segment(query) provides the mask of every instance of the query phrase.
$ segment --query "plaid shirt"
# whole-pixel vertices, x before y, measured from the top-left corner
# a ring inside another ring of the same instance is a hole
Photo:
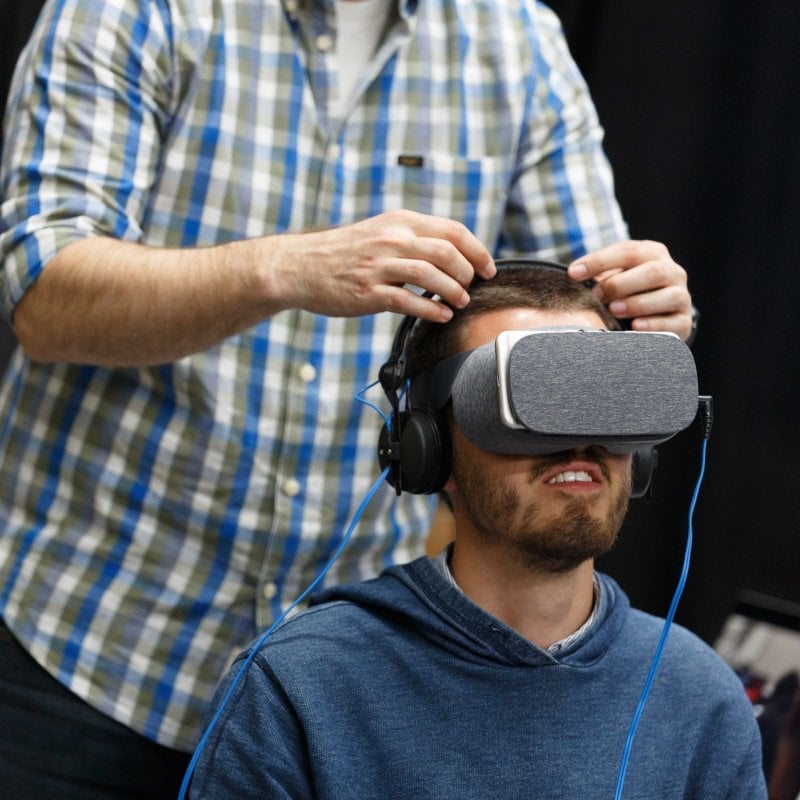
[[[6,125],[0,243],[4,273],[2,303],[8,316],[55,252],[81,236],[111,236],[155,246],[193,247],[322,225],[340,225],[400,206],[462,220],[493,252],[565,259],[627,236],[615,200],[596,115],[552,13],[528,0],[402,0],[373,61],[337,117],[335,3],[316,0],[55,0],[47,5],[15,78]],[[137,370],[37,364],[16,352],[0,393],[0,602],[4,620],[40,663],[89,703],[161,744],[189,750],[197,740],[205,706],[228,661],[308,585],[330,557],[379,471],[375,455],[380,416],[354,401],[354,394],[375,380],[398,320],[390,314],[343,320],[288,310],[205,351],[168,365]],[[328,581],[359,579],[418,554],[430,517],[430,498],[400,497],[382,486]]]

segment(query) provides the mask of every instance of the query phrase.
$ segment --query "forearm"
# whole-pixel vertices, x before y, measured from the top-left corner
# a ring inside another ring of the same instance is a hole
[[[476,272],[486,279],[495,271],[489,252],[461,223],[403,210],[389,212],[345,227],[302,233],[274,235],[205,248],[159,249],[97,236],[69,244],[50,260],[14,310],[14,328],[23,347],[32,359],[113,366],[144,366],[167,362],[205,349],[282,310],[295,308],[332,316],[355,316],[390,311],[445,322],[451,314],[446,304],[422,296],[406,287],[417,287],[460,307],[469,302],[466,290]]]
[[[34,360],[135,367],[167,362],[207,348],[282,309],[279,302],[272,297],[267,271],[260,266],[256,242],[240,242],[216,247],[179,250],[146,247],[109,238],[94,237],[71,244],[55,256],[17,306],[13,319],[15,331],[24,349]],[[279,250],[278,236],[273,245]]]

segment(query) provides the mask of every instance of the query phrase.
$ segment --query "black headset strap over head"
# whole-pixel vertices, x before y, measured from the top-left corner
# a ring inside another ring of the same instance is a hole
[[[542,268],[556,271],[566,274],[568,266],[559,262],[522,257],[517,258],[511,257],[510,258],[496,259],[495,262],[497,269],[509,272],[520,271],[526,271],[532,268]],[[591,289],[596,283],[593,279],[588,279],[582,282],[586,287]]]

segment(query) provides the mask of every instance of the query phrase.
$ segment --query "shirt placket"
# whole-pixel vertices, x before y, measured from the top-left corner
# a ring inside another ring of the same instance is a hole
[[[259,569],[255,599],[256,626],[262,630],[294,601],[304,586],[298,584],[298,576],[307,574],[302,564],[304,544],[302,540],[322,536],[312,524],[297,526],[296,517],[304,502],[304,490],[308,480],[325,480],[323,467],[314,463],[314,431],[309,428],[308,409],[315,405],[322,354],[314,349],[315,316],[299,311],[286,312],[284,324],[288,331],[285,361],[280,379],[285,387],[280,440],[274,444],[279,451],[273,462],[275,473],[275,487],[270,549]],[[307,176],[306,208],[299,214],[302,228],[330,224],[329,211],[331,204],[329,176],[332,164],[339,156],[339,149],[331,139],[328,111],[329,100],[336,89],[335,58],[335,9],[333,3],[308,3],[303,0],[284,0],[284,7],[298,46],[298,55],[303,63],[316,114],[316,127],[305,131],[310,135],[310,163],[315,165]],[[294,566],[290,571],[287,567],[287,553],[293,553]]]

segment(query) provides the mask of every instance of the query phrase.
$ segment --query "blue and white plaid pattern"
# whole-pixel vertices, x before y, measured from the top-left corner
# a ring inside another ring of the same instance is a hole
[[[627,236],[615,200],[596,115],[551,12],[529,0],[406,0],[341,119],[327,113],[337,91],[334,0],[50,0],[16,75],[5,125],[0,245],[3,267],[2,304],[8,316],[56,251],[83,236],[112,236],[154,246],[193,247],[322,225],[340,225],[401,206],[464,221],[493,251],[565,259]],[[337,319],[288,310],[197,355],[158,368],[124,369],[37,364],[17,352],[2,386],[0,444],[0,605],[7,624],[47,669],[95,707],[165,745],[190,750],[197,739],[205,706],[229,659],[299,594],[327,561],[378,473],[375,452],[380,418],[352,397],[375,379],[398,321],[389,313],[361,319]],[[401,497],[385,487],[376,497],[328,581],[354,581],[418,554],[431,515],[428,498]]]

